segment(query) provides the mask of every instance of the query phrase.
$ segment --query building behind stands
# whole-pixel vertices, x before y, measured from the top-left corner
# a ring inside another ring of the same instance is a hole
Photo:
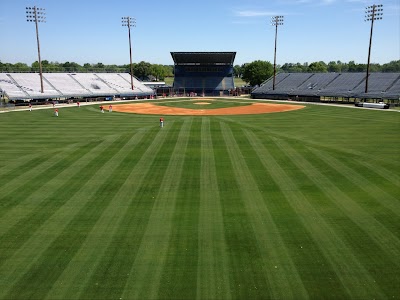
[[[174,80],[173,89],[175,94],[180,95],[196,95],[219,96],[228,95],[234,90],[233,67],[236,52],[171,52],[171,55],[174,61]]]
[[[273,78],[268,79],[261,86],[254,89],[251,94],[252,98],[292,100],[322,102],[340,102],[344,103],[367,102],[378,102],[382,101],[394,105],[399,105],[400,95],[400,73],[371,73],[369,76],[367,93],[365,93],[366,73],[279,73],[276,77],[275,89],[273,89]]]

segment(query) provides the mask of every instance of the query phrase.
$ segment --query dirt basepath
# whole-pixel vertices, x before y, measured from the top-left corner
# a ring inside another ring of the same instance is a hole
[[[227,108],[209,109],[191,109],[174,107],[160,106],[150,103],[133,103],[131,104],[122,104],[113,106],[113,110],[119,112],[123,112],[140,114],[161,115],[234,115],[255,114],[259,114],[290,111],[301,109],[305,107],[301,105],[279,104],[263,103],[252,103],[251,105]]]

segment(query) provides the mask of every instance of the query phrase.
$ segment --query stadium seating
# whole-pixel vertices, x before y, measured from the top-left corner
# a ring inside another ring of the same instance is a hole
[[[154,93],[152,89],[146,86],[134,78],[134,90],[131,89],[130,79],[130,75],[126,73],[67,73],[43,73],[43,82],[44,92],[41,94],[40,78],[38,73],[0,73],[0,88],[10,100],[23,99],[56,98],[85,97],[116,96],[148,96]]]
[[[386,91],[387,93],[395,95],[400,95],[400,74],[398,74],[398,76],[396,80],[390,85]]]
[[[33,97],[38,96],[42,96],[41,90],[40,77],[39,73],[11,73],[7,75],[17,84],[17,86],[19,89]],[[60,93],[53,87],[43,78],[43,86],[44,94],[51,96],[49,97],[56,96]],[[6,91],[7,94],[7,90]]]
[[[23,98],[29,96],[29,94],[17,85],[17,83],[5,73],[0,73],[0,87],[9,97],[18,98]]]
[[[268,98],[268,96],[278,96],[282,98],[286,97],[295,96],[315,97],[315,96],[338,97],[371,98],[400,99],[400,73],[371,73],[369,78],[368,87],[368,93],[365,93],[365,84],[366,73],[281,73],[276,76],[275,90],[272,90],[273,78],[270,78],[259,87],[252,91],[253,98]]]
[[[222,90],[233,89],[234,87],[229,78],[223,77],[208,76],[204,77],[194,76],[190,77],[187,76],[182,78],[176,77],[174,81],[174,88],[185,88],[189,90],[192,89],[218,90]]]
[[[172,57],[174,60],[174,89],[177,90],[183,89],[189,92],[193,92],[212,95],[228,91],[234,89],[233,70],[233,63],[236,53],[234,52],[171,52]]]
[[[60,73],[46,73],[44,75],[48,82],[51,82],[52,86],[62,93],[64,95],[72,96],[83,95],[91,95],[90,91],[86,89],[69,75]]]

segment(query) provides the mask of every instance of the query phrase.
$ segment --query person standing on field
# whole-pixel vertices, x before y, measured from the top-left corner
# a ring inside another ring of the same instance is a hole
[[[101,113],[104,113],[104,107],[101,105],[100,107]]]
[[[55,109],[55,113],[54,111],[56,117],[58,117],[58,109]]]
[[[160,127],[163,127],[164,125],[164,120],[161,116],[160,121]]]
[[[32,111],[32,105],[33,104],[29,103],[29,111]]]
[[[110,103],[109,108],[109,112],[112,112],[112,105]]]

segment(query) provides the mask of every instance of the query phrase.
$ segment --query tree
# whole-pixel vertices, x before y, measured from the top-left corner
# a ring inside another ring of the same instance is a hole
[[[285,63],[280,69],[284,71],[284,72],[297,73],[306,72],[306,69],[308,69],[301,64],[299,63],[293,64],[295,63]]]
[[[400,72],[400,60],[396,60],[398,61],[392,61],[383,65],[382,68],[382,72]]]
[[[99,62],[93,66],[93,67],[98,70],[102,70],[106,67],[105,66],[103,63]]]
[[[233,68],[233,72],[235,77],[240,78],[242,75],[242,67],[239,65],[235,65]]]
[[[32,71],[39,72],[39,62],[37,61],[36,61],[31,64],[31,69]]]
[[[158,64],[154,64],[150,66],[151,75],[153,75],[156,79],[157,81],[162,80],[164,79],[168,72],[168,71],[165,67],[165,66]]]
[[[311,63],[308,67],[308,72],[326,72],[328,71],[327,66],[324,62],[320,61],[319,62],[315,62]]]
[[[23,63],[22,63],[18,62],[20,63],[15,63],[13,67],[14,70],[15,68],[15,71],[20,72],[30,72],[31,69],[27,64]]]
[[[81,72],[85,70],[78,64],[74,62],[65,62],[65,63],[60,65],[64,70],[62,71],[67,72]]]
[[[336,62],[334,61],[332,61],[328,63],[328,72],[332,72],[339,73],[341,72],[341,65],[340,65]]]
[[[134,72],[133,72],[135,76],[143,80],[144,79],[150,75],[151,75],[151,64],[147,62],[141,61],[141,62],[135,65],[134,68]]]
[[[252,86],[259,85],[269,78],[273,75],[273,67],[271,63],[266,61],[265,61],[258,60],[251,63],[245,65],[243,71],[242,79],[247,82]]]

